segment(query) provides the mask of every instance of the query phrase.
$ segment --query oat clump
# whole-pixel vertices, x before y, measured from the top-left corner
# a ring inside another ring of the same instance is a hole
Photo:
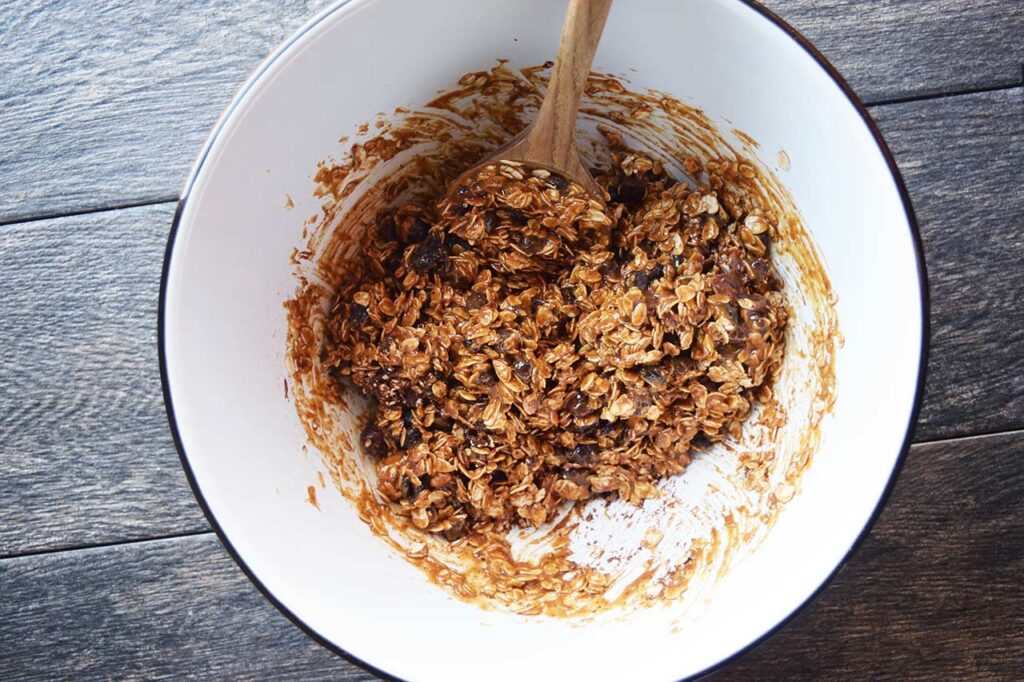
[[[329,318],[325,366],[373,399],[375,407],[361,437],[363,449],[377,459],[378,489],[418,528],[456,540],[470,533],[502,532],[514,525],[543,525],[565,502],[612,494],[634,502],[656,495],[656,481],[684,471],[696,447],[737,436],[755,400],[767,398],[782,360],[787,314],[784,296],[769,253],[777,219],[750,198],[729,191],[710,163],[706,183],[695,188],[672,180],[657,161],[630,152],[616,152],[612,169],[597,178],[611,199],[604,205],[558,175],[508,162],[488,166],[449,196],[427,205],[404,205],[381,216],[366,239],[362,265],[338,294]],[[684,166],[692,176],[706,170],[690,158]]]

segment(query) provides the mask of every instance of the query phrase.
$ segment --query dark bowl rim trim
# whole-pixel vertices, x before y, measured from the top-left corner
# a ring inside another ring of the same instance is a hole
[[[752,9],[781,30],[807,53],[832,80],[859,114],[887,165],[894,185],[899,193],[909,228],[915,253],[920,295],[922,334],[917,384],[903,442],[888,481],[873,511],[843,557],[832,571],[810,595],[775,625],[746,645],[723,659],[685,679],[690,680],[702,678],[739,659],[781,630],[824,591],[866,538],[889,498],[910,450],[917,418],[921,409],[930,345],[930,303],[923,248],[918,224],[906,186],[890,150],[862,101],[826,57],[792,26],[755,0],[735,0]],[[271,53],[245,83],[212,130],[190,174],[173,218],[167,242],[161,275],[158,311],[158,349],[162,391],[172,437],[189,484],[205,516],[225,549],[263,596],[306,635],[333,653],[386,680],[404,682],[399,678],[356,657],[324,637],[303,621],[270,592],[236,550],[214,516],[197,482],[178,429],[168,376],[165,340],[165,308],[169,270],[181,218],[195,181],[215,141],[247,94],[270,68],[300,39],[353,0],[341,0],[307,23]]]

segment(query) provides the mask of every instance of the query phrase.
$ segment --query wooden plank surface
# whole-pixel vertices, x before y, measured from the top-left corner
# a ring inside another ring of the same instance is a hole
[[[177,192],[209,129],[243,80],[270,50],[329,0],[216,3],[188,0],[89,0],[59,3],[10,0],[0,10],[0,256],[0,669],[0,679],[282,678],[373,680],[372,676],[318,647],[268,604],[221,549],[190,494],[166,427],[156,362],[155,319],[160,262]],[[919,217],[931,279],[933,334],[929,379],[917,439],[932,440],[1024,428],[1024,319],[1017,303],[1024,292],[1024,194],[1019,187],[1024,158],[1024,4],[1019,0],[768,0],[764,3],[809,36],[868,102],[891,103],[871,108],[901,165]],[[716,676],[729,679],[1024,678],[1024,431],[916,445],[893,498],[871,536],[830,588],[779,634]],[[124,209],[40,221],[36,218],[120,207]]]
[[[920,440],[1005,430],[1024,427],[1024,307],[1024,193],[1020,187],[1024,171],[1024,88],[872,108],[872,112],[893,150],[907,184],[918,217],[924,244],[931,292],[932,340],[926,395],[916,434]]]
[[[0,680],[72,679],[77,680],[179,679],[184,676],[205,679],[326,679],[365,680],[373,677],[338,658],[305,636],[260,595],[211,534],[194,537],[155,541],[0,561]]]
[[[722,679],[757,679],[768,669],[773,679],[974,679],[1011,680],[1024,678],[1024,461],[1024,431],[1011,434],[938,442],[914,447],[892,497],[868,539],[823,594],[779,633],[724,672]]]
[[[161,262],[174,204],[154,206],[0,227],[0,338],[4,343],[0,367],[0,555],[37,550],[208,529],[184,478],[167,426],[160,385],[155,328]]]
[[[251,2],[212,2],[200,0],[87,0],[55,3],[47,0],[6,0],[0,12],[0,138],[0,221],[177,198],[192,162],[213,125],[248,75],[270,51],[330,0],[258,0]]]
[[[0,469],[0,556],[203,530],[207,527],[186,485],[165,424],[155,349],[155,317],[160,265],[174,206],[166,204],[0,227],[0,335],[4,339],[43,338],[34,344],[15,343],[0,359],[0,449],[7,464]],[[1024,427],[1024,346],[1019,301],[1024,283],[1013,275],[1024,261],[1024,200],[1014,168],[1024,167],[1020,120],[1024,120],[1024,100],[1019,89],[876,107],[874,111],[907,176],[924,235],[933,294],[933,340],[929,383],[918,439]],[[998,206],[998,221],[989,212]]]
[[[964,676],[1012,679],[1023,673],[1020,642],[1024,640],[1024,523],[1020,502],[1024,497],[1024,432],[915,446],[891,500],[871,536],[817,601],[773,638],[719,674],[724,679],[762,679],[768,670],[774,679],[949,679],[955,673]],[[187,673],[200,678],[310,678],[373,679],[369,675],[318,647],[267,603],[225,554],[212,534],[0,561],[0,679],[71,678],[163,678]]]
[[[191,0],[93,0],[59,3],[42,0],[8,0],[0,16],[0,136],[0,222],[174,198],[213,123],[244,80],[262,58],[328,0],[214,3]],[[870,101],[1021,83],[1021,65],[1024,60],[1024,17],[1019,0],[923,0],[916,2],[881,0],[767,0],[765,4],[801,29],[831,58],[859,92]]]
[[[870,103],[970,90],[1022,84],[1022,66],[1024,62],[1024,6],[1017,0],[766,0],[764,4],[801,31],[839,70],[863,99]]]

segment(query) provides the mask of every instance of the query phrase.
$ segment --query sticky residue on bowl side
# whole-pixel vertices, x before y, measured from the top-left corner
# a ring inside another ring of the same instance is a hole
[[[361,237],[382,208],[439,195],[451,178],[523,129],[538,106],[547,81],[547,64],[515,71],[500,61],[492,70],[464,74],[456,87],[416,110],[401,109],[356,132],[355,141],[337,159],[322,161],[314,178],[323,213],[312,217],[293,255],[297,285],[295,297],[286,302],[288,321],[287,362],[298,416],[341,493],[357,505],[362,519],[385,541],[437,583],[461,599],[522,614],[617,617],[629,609],[681,600],[695,607],[718,577],[762,540],[784,505],[798,493],[801,476],[819,448],[822,424],[835,401],[835,354],[841,341],[832,290],[821,257],[787,189],[755,155],[756,141],[738,130],[724,136],[706,113],[660,92],[631,92],[624,77],[592,74],[581,112],[582,151],[590,167],[607,166],[611,148],[639,150],[661,161],[674,177],[699,185],[715,175],[731,191],[755,197],[779,218],[779,237],[773,247],[774,263],[784,282],[791,313],[783,368],[767,400],[753,411],[738,442],[711,447],[697,454],[685,473],[659,483],[661,495],[638,506],[621,501],[591,500],[537,530],[512,532],[503,543],[471,536],[452,544],[415,529],[375,493],[375,465],[355,447],[367,405],[352,391],[345,390],[320,367],[325,318],[339,284],[355,264]]]

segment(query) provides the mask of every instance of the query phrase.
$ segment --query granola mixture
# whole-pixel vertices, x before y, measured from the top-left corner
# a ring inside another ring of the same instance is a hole
[[[708,179],[697,188],[671,179],[658,161],[632,152],[616,151],[610,169],[596,178],[607,194],[603,204],[560,176],[511,162],[488,166],[449,196],[382,212],[364,242],[362,261],[338,293],[327,322],[324,365],[339,382],[351,382],[374,403],[360,444],[376,461],[379,492],[417,528],[456,541],[468,534],[488,534],[549,522],[568,504],[602,495],[638,502],[658,495],[656,481],[684,471],[694,452],[707,444],[736,438],[755,401],[768,400],[783,359],[787,304],[769,254],[778,219],[754,197],[726,191],[718,168],[705,168],[694,158],[683,164],[688,175]]]
[[[341,137],[339,150],[318,164],[311,198],[296,188],[294,209],[307,215],[292,254],[297,290],[285,303],[288,331],[285,357],[290,397],[309,444],[335,489],[319,495],[341,495],[375,536],[449,595],[481,608],[585,621],[617,617],[635,608],[650,608],[675,629],[700,608],[715,582],[766,537],[779,513],[799,490],[836,397],[836,359],[842,336],[826,266],[784,181],[789,161],[739,131],[725,129],[704,111],[665,92],[638,88],[621,75],[591,74],[581,110],[581,150],[590,168],[604,169],[608,216],[615,221],[606,249],[619,257],[619,281],[584,286],[589,298],[571,305],[593,313],[599,306],[594,293],[621,294],[632,253],[617,246],[661,191],[681,199],[688,187],[667,188],[666,175],[716,198],[719,234],[741,227],[760,231],[759,216],[769,227],[759,234],[772,273],[785,283],[785,348],[777,336],[772,353],[778,360],[761,384],[738,394],[752,404],[738,437],[724,421],[714,440],[701,430],[689,444],[696,455],[684,474],[656,481],[657,496],[634,505],[616,491],[596,494],[587,501],[557,503],[558,514],[537,528],[524,519],[507,533],[496,519],[479,523],[457,540],[459,529],[437,532],[416,528],[409,504],[395,503],[381,491],[377,466],[386,456],[406,453],[382,427],[382,440],[359,443],[363,427],[381,422],[381,404],[343,373],[353,367],[339,351],[338,330],[356,292],[352,282],[386,287],[397,315],[406,270],[394,277],[409,248],[435,229],[448,256],[429,272],[430,292],[447,283],[453,297],[467,293],[451,268],[482,246],[439,225],[438,199],[457,175],[522,130],[535,115],[547,84],[550,64],[513,69],[501,61],[494,68],[464,74],[453,87],[417,108],[398,108]],[[509,456],[524,443],[550,443],[556,455],[567,451],[554,437],[599,447],[577,452],[608,458],[596,428],[579,434],[559,426],[516,437],[516,446],[501,451]],[[521,208],[492,209],[507,219],[509,233],[557,238],[562,256],[582,259],[583,252],[555,231],[536,234]],[[430,404],[400,404],[403,430],[406,408],[420,438],[459,442],[424,423]],[[441,414],[446,400],[426,399],[452,427],[507,443],[507,432],[490,432]],[[470,447],[454,460],[420,460],[420,466],[463,464],[476,475],[483,453]],[[421,307],[422,339],[447,306],[426,301]],[[494,466],[485,487],[499,490],[508,470]],[[389,235],[387,216],[394,218],[394,246],[385,250],[377,234]],[[668,228],[684,237],[696,216],[687,216]],[[716,292],[701,278],[701,294],[709,311],[719,305],[707,302]],[[633,432],[642,420],[616,418],[612,423]],[[665,166],[636,167],[640,151]],[[561,471],[588,475],[587,465],[572,463]],[[509,248],[537,263],[539,255],[522,246]],[[495,395],[507,394],[491,363]],[[453,486],[470,479],[458,470],[449,472]],[[417,476],[419,485],[430,486],[435,470]],[[468,520],[473,504],[452,503]],[[710,376],[692,382],[715,393]],[[510,276],[490,266],[491,278],[505,282]],[[709,238],[707,256],[727,237]],[[513,399],[506,414],[524,420]],[[737,348],[715,347],[726,359]],[[416,502],[428,509],[432,491]],[[558,472],[549,460],[537,471]],[[602,413],[610,401],[603,395],[597,405]],[[769,277],[769,292],[781,288]],[[600,247],[593,234],[585,244]],[[453,328],[465,336],[465,323]]]

